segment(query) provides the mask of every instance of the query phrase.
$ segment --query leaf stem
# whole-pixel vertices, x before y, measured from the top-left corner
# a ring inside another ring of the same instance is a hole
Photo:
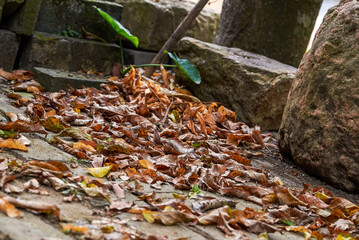
[[[120,46],[121,62],[121,73],[123,77],[125,75],[124,70],[124,57],[123,50],[122,41],[120,37],[119,38]]]

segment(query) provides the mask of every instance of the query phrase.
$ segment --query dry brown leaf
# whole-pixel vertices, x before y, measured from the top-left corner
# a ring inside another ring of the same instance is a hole
[[[0,148],[9,148],[18,150],[25,151],[27,152],[28,150],[24,143],[21,141],[17,139],[5,139],[7,140],[0,141]]]

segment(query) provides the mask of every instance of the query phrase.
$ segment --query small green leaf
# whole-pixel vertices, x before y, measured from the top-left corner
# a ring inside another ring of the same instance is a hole
[[[281,222],[289,226],[292,226],[293,224],[294,223],[290,220],[286,220],[284,219],[282,220],[281,221]]]
[[[163,51],[167,54],[168,54],[171,59],[175,62],[182,72],[194,82],[197,84],[200,84],[201,82],[201,77],[199,71],[186,59],[182,59],[175,55],[169,52],[165,51]]]
[[[202,141],[203,142],[198,142],[192,143],[192,145],[194,148],[198,148],[202,146],[204,142]]]
[[[127,29],[115,19],[107,13],[105,12],[101,9],[95,6],[93,6],[100,14],[111,26],[117,33],[132,42],[135,47],[138,48],[139,42],[138,38],[137,37],[132,35],[128,29]]]
[[[188,195],[189,197],[189,198],[193,199],[197,197],[197,195],[201,195],[202,193],[197,184],[194,184]]]

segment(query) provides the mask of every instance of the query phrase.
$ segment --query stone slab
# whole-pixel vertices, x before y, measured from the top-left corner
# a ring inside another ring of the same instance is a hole
[[[82,88],[82,86],[100,88],[100,84],[107,82],[105,78],[99,76],[93,75],[85,75],[73,73],[70,73],[66,71],[58,70],[43,68],[35,67],[36,80],[45,88],[45,90],[53,92],[61,90],[67,90],[70,86],[74,88]]]
[[[58,161],[67,162],[73,158],[75,158],[73,156],[69,154],[64,152],[58,148],[51,145],[45,141],[36,137],[32,137],[31,134],[29,134],[21,133],[25,136],[31,141],[31,145],[28,148],[28,152],[25,152],[17,150],[7,149],[3,149],[3,152],[11,154],[11,155],[23,160],[41,160],[45,161],[54,160]]]
[[[17,54],[20,42],[20,37],[18,36],[14,33],[10,31],[0,29],[0,68],[4,69],[6,71],[11,71],[13,68]],[[1,11],[1,5],[0,7],[0,13]]]
[[[93,6],[97,6],[119,21],[120,21],[122,12],[122,5],[112,2],[97,0],[69,0],[65,1],[53,0],[47,0],[42,2],[41,8],[36,25],[36,31],[58,34],[61,33],[66,35],[66,31],[72,30],[81,33],[83,27],[87,31],[97,36],[102,38],[108,42],[114,42],[118,40],[118,35],[100,15]]]
[[[111,74],[113,63],[120,60],[120,48],[118,45],[80,39],[74,38],[70,38],[57,35],[39,32],[34,32],[33,36],[24,49],[20,61],[20,68],[33,70],[36,67],[59,69],[68,71],[72,71],[85,70],[83,71],[94,70],[100,71],[106,74]]]
[[[24,218],[12,218],[5,216],[1,211],[0,216],[0,224],[1,228],[0,233],[7,234],[11,240],[24,240],[24,239],[28,240],[51,239],[49,238],[56,239],[69,240],[73,238],[71,238],[52,226],[47,224],[38,217],[31,213],[24,211]]]
[[[5,18],[4,22],[8,29],[15,32],[15,33],[23,35],[31,36],[35,28],[39,11],[40,9],[42,0],[26,0],[23,5],[19,7],[14,14],[13,14],[6,19]]]
[[[156,56],[157,52],[145,51],[136,50],[127,48],[124,48],[124,63],[127,65],[133,64],[136,65],[147,64],[151,63],[152,59]]]

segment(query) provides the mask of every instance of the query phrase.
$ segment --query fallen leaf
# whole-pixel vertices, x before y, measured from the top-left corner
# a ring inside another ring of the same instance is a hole
[[[23,213],[17,210],[13,204],[12,204],[2,197],[0,197],[0,210],[2,211],[8,216],[13,218],[18,217],[22,217],[23,215]]]
[[[112,166],[113,165],[109,165],[104,167],[91,168],[87,168],[87,169],[90,173],[93,176],[99,178],[101,178],[107,175],[107,173],[111,170]]]
[[[21,141],[17,139],[5,139],[7,140],[0,141],[0,148],[9,148],[23,151],[27,152],[28,150],[24,143]]]

